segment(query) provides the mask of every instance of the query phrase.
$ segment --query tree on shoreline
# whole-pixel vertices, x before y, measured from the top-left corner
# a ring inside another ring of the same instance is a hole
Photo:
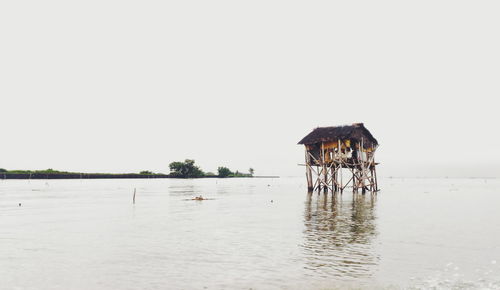
[[[203,172],[199,167],[194,165],[195,161],[190,159],[187,159],[183,162],[173,162],[169,164],[170,172],[171,170],[170,175],[174,177],[185,178],[192,178],[205,176]]]
[[[218,176],[221,177],[227,177],[231,175],[233,175],[233,173],[229,168],[221,166],[222,167],[218,167]]]

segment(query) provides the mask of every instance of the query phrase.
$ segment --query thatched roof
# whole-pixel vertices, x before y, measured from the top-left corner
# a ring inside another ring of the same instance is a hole
[[[301,140],[298,144],[302,144],[307,145],[315,144],[323,142],[331,142],[333,141],[350,139],[358,142],[363,138],[365,145],[364,147],[369,147],[378,145],[377,141],[368,130],[365,128],[363,123],[355,123],[350,125],[327,127],[319,127],[315,129]]]

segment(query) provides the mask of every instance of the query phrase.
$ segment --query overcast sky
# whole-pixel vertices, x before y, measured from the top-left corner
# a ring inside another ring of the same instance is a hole
[[[304,148],[295,144],[315,127],[363,122],[380,143],[376,159],[381,162],[379,173],[385,176],[500,176],[499,98],[500,90],[500,2],[495,1],[197,1],[48,1],[0,1],[0,167],[11,169],[53,169],[90,172],[136,172],[140,170],[167,172],[170,161],[192,158],[206,171],[215,171],[221,164],[244,172],[252,166],[258,174],[303,175],[305,169],[296,165],[303,162]]]

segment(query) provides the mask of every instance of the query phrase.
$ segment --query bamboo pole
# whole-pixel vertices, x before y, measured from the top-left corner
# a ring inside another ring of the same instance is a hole
[[[323,165],[324,169],[323,174],[323,178],[327,186],[324,188],[325,192],[330,189],[330,183],[329,176],[330,166],[327,165],[327,153],[324,148],[323,144],[322,142],[323,152]]]
[[[356,176],[356,168],[354,164],[350,169],[352,174],[352,180],[353,194],[356,190],[356,181],[357,183]]]
[[[333,169],[332,167],[332,174],[334,178],[333,183],[333,189],[336,193],[338,190],[339,186],[338,177],[339,179],[338,172],[338,166],[336,163]]]
[[[365,186],[365,180],[367,176],[367,175],[365,171],[365,158],[363,150],[364,148],[364,141],[362,137],[361,140],[361,164],[362,174],[361,179],[362,193],[364,194],[366,189]]]
[[[313,189],[311,169],[310,160],[309,154],[306,146],[305,150],[305,154],[306,170],[306,177],[307,181],[308,191],[312,191]]]

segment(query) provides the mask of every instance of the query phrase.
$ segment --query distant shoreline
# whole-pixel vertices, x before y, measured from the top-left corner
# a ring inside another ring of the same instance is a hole
[[[91,173],[22,173],[0,173],[0,179],[145,179],[160,178],[183,179],[217,178],[279,178],[279,176],[236,176],[220,177],[215,175],[213,176],[204,176],[192,178],[183,178],[171,176],[167,174],[139,174],[135,173],[121,174]]]

